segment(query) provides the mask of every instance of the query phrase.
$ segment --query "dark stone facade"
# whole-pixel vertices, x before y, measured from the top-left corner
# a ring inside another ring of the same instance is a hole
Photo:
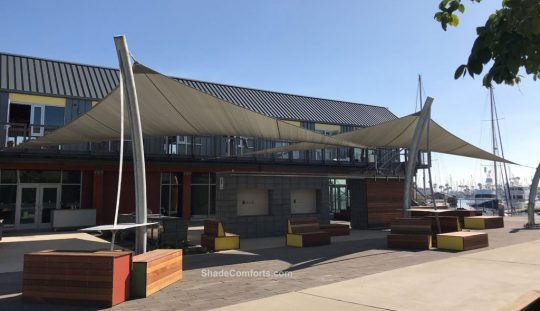
[[[217,174],[216,199],[216,218],[224,222],[226,231],[238,234],[245,238],[276,236],[284,236],[287,230],[287,220],[291,217],[301,217],[312,216],[317,217],[322,224],[329,224],[329,202],[328,179],[316,177],[263,176],[251,175]],[[269,214],[257,216],[237,216],[237,192],[241,189],[265,189],[269,191],[268,198]],[[290,193],[291,189],[316,189],[316,214],[291,214]],[[220,189],[220,178],[223,178],[223,189]]]

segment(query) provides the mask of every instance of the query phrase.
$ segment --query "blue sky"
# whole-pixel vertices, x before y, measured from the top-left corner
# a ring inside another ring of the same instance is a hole
[[[250,0],[146,1],[3,1],[0,29],[3,28],[0,51],[92,64],[116,67],[117,61],[112,36],[125,33],[131,51],[137,60],[165,74],[292,93],[385,106],[399,117],[414,112],[417,87],[417,75],[422,74],[426,94],[435,98],[432,115],[436,121],[465,140],[490,150],[489,116],[487,90],[481,86],[481,78],[453,80],[454,68],[465,62],[475,36],[475,28],[483,24],[489,14],[499,5],[501,1],[485,1],[480,4],[469,3],[458,28],[444,32],[432,18],[439,1],[358,1],[346,0],[318,1],[312,0],[254,1]],[[540,93],[539,83],[527,77],[519,87],[497,86],[496,95],[506,158],[534,168],[540,160],[540,139],[538,135],[538,100]],[[482,161],[451,156],[435,155],[433,171],[436,183],[459,183],[482,179]],[[515,166],[510,169],[514,175],[530,180],[535,170]]]

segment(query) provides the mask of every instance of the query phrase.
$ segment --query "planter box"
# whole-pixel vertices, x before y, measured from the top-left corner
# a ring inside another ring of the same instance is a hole
[[[129,299],[132,257],[132,252],[120,251],[61,251],[47,250],[24,255],[23,282],[22,298],[34,302],[45,302],[90,305],[96,305],[110,307]]]
[[[182,249],[158,249],[142,254],[133,257],[132,283],[132,295],[135,297],[147,297],[167,286],[178,281],[182,278]]]

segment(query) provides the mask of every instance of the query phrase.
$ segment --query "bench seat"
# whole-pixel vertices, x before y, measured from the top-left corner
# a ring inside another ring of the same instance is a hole
[[[216,251],[236,249],[240,249],[240,236],[236,234],[225,232],[224,227],[222,222],[214,220],[204,220],[204,232],[201,236],[201,246],[205,247],[208,251]]]
[[[478,232],[470,232],[460,231],[462,232],[457,232],[438,234],[437,239],[438,249],[462,251],[485,247],[489,246],[488,240],[488,236],[486,233]]]
[[[332,236],[339,236],[350,235],[350,230],[351,232],[350,226],[346,224],[328,224],[324,225],[319,225],[321,231],[325,231],[329,233],[331,237]]]
[[[182,278],[182,249],[158,249],[142,254],[133,257],[132,280],[131,292],[133,297],[139,297],[144,298],[178,281]]]
[[[504,228],[504,221],[502,216],[473,216],[471,217],[465,217],[464,222],[465,228],[470,229],[476,229],[481,230],[485,229]]]
[[[306,218],[288,219],[288,228],[286,238],[286,245],[294,247],[306,247],[313,246],[326,245],[330,244],[330,238],[331,234],[327,231],[321,230],[320,226],[317,219],[309,217],[311,218]]]
[[[432,234],[400,234],[392,233],[387,236],[387,247],[391,249],[409,249],[424,250],[428,250],[432,248]]]

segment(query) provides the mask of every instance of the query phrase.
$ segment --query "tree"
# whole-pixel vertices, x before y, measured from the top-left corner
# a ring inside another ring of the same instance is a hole
[[[502,0],[502,7],[491,14],[484,26],[477,27],[477,37],[472,47],[467,63],[458,67],[454,76],[456,80],[468,73],[471,77],[481,74],[485,66],[492,61],[491,66],[483,78],[483,86],[490,87],[493,81],[498,84],[504,83],[512,85],[520,82],[521,78],[519,72],[522,67],[528,75],[532,75],[534,80],[540,78],[540,0]],[[465,7],[462,0],[442,0],[439,5],[439,10],[434,17],[446,32],[448,25],[456,27],[459,23],[458,13],[465,13]],[[469,0],[478,3],[482,0]]]

